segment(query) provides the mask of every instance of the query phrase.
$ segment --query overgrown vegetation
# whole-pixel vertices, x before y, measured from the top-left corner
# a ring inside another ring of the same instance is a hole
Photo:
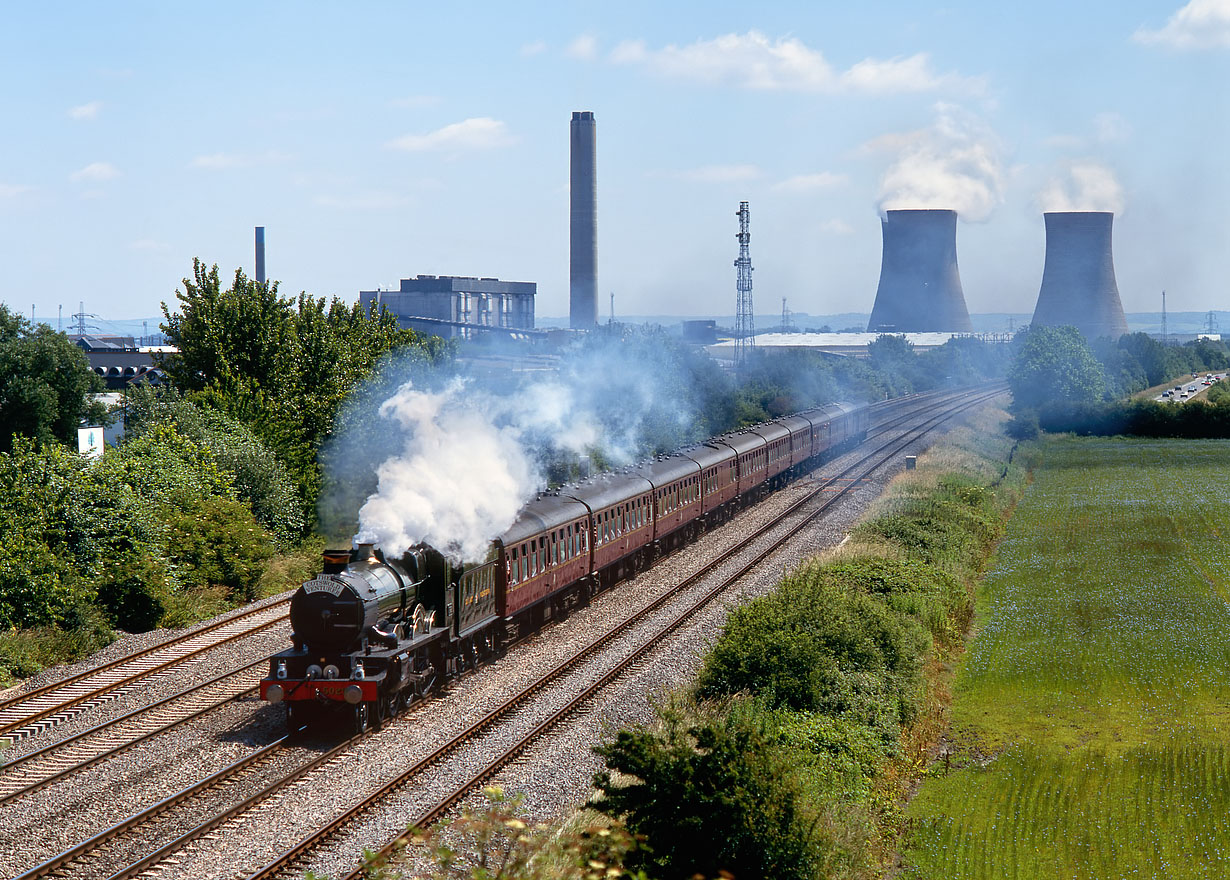
[[[1017,509],[979,596],[978,631],[955,684],[951,773],[939,768],[912,803],[907,876],[924,878],[1224,876],[1230,863],[1224,823],[1212,820],[1226,809],[1230,763],[1226,706],[1230,703],[1230,636],[1225,474],[1230,448],[1225,441],[1068,438],[1045,440],[1030,491]]]

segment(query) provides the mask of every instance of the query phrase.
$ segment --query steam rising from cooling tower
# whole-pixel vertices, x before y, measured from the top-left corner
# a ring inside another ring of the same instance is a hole
[[[959,276],[955,243],[957,212],[950,210],[888,210],[882,220],[883,252],[880,280],[868,328],[870,332],[971,332],[972,328]]]
[[[596,213],[596,123],[592,111],[573,112],[570,127],[570,327],[574,329],[591,329],[598,323]]]
[[[1128,331],[1114,272],[1112,252],[1113,212],[1045,212],[1046,244],[1045,261],[1041,287],[1032,321],[1034,325],[1055,326],[1070,325],[1076,327],[1089,339],[1105,336],[1117,338]]]

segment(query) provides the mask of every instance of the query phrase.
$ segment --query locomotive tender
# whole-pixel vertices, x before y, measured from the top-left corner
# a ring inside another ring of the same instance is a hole
[[[870,417],[866,405],[835,404],[764,423],[617,472],[607,473],[544,494],[525,505],[512,525],[492,543],[485,562],[455,566],[428,545],[416,545],[394,559],[370,544],[325,552],[322,573],[301,586],[291,599],[292,647],[270,658],[270,674],[260,682],[261,699],[286,703],[288,727],[293,731],[322,717],[342,717],[358,732],[378,726],[446,678],[478,665],[524,628],[532,628],[650,564],[659,554],[672,550],[813,466],[819,457],[863,441]]]

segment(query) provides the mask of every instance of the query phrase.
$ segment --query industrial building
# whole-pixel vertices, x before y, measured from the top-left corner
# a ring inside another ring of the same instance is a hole
[[[587,330],[596,327],[598,320],[597,263],[596,142],[596,122],[592,111],[573,112],[570,127],[570,329]]]
[[[1112,252],[1113,213],[1107,212],[1049,212],[1044,214],[1046,237],[1045,260],[1041,286],[1032,321],[1035,326],[1075,326],[1089,339],[1104,337],[1116,338],[1129,332],[1115,277]]]
[[[427,334],[446,337],[471,338],[479,332],[506,331],[533,331],[535,323],[536,283],[503,281],[498,279],[455,276],[418,275],[414,278],[402,279],[398,290],[360,291],[360,302],[365,308],[372,302],[382,305],[399,319],[400,325]]]
[[[972,328],[959,276],[956,252],[956,212],[951,210],[888,210],[882,220],[883,247],[881,275],[868,328],[869,332],[900,333],[930,332],[969,333]]]

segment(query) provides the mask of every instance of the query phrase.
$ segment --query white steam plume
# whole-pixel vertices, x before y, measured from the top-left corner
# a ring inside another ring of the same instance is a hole
[[[525,452],[513,427],[497,427],[479,410],[466,404],[464,381],[455,379],[444,390],[435,393],[404,385],[379,408],[380,416],[394,423],[380,428],[399,431],[406,439],[401,453],[384,461],[378,468],[378,490],[360,509],[360,529],[355,541],[402,549],[423,540],[460,559],[483,559],[490,537],[510,525],[521,505],[530,497],[539,481],[538,469]]]
[[[625,345],[593,346],[577,358],[564,360],[557,375],[490,390],[474,379],[454,378],[437,392],[407,381],[379,405],[376,428],[380,442],[368,440],[369,450],[353,444],[364,442],[358,434],[347,439],[352,455],[381,448],[376,460],[377,489],[360,508],[357,541],[375,543],[395,553],[422,540],[459,562],[484,559],[489,542],[512,524],[521,506],[547,485],[541,464],[545,452],[565,452],[586,460],[598,451],[606,465],[623,465],[636,460],[646,444],[645,429],[673,447],[686,440],[696,420],[675,370]],[[369,419],[361,430],[372,431]]]
[[[873,151],[892,150],[897,155],[881,180],[878,208],[881,212],[899,209],[955,209],[966,221],[985,221],[1001,200],[1004,175],[998,140],[981,120],[953,105],[938,104],[936,121],[928,128],[881,137],[867,146]]]
[[[1039,204],[1043,212],[1086,211],[1105,211],[1121,214],[1125,206],[1125,192],[1112,170],[1097,162],[1088,160],[1069,163],[1062,171],[1050,179],[1037,196]]]

